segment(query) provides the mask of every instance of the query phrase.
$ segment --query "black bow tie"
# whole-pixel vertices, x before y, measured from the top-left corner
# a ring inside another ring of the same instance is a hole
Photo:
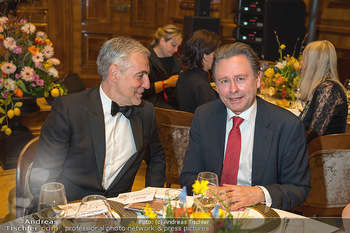
[[[133,110],[133,106],[124,106],[120,107],[116,102],[112,101],[111,110],[111,115],[114,116],[119,112],[121,112],[125,117],[129,119],[131,115]]]

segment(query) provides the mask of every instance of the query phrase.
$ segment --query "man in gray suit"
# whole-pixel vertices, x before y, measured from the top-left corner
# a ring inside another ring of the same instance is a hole
[[[288,210],[301,205],[306,200],[310,187],[310,173],[308,163],[308,155],[305,129],[302,122],[290,112],[275,105],[271,104],[256,96],[257,90],[260,86],[261,73],[257,56],[249,46],[242,43],[237,42],[233,44],[223,46],[214,54],[213,73],[220,99],[198,107],[195,113],[191,128],[189,145],[185,156],[184,165],[180,177],[180,184],[187,186],[187,190],[192,190],[192,185],[200,172],[207,171],[216,173],[219,178],[219,182],[226,193],[225,201],[230,202],[230,210],[241,210],[258,203],[264,203],[268,206]],[[229,134],[237,117],[242,120],[238,127],[239,137],[231,141],[235,143],[240,140],[241,142],[233,146],[229,142]],[[238,160],[229,160],[233,148],[238,148]],[[231,177],[235,170],[236,174],[234,178]]]
[[[102,46],[97,59],[97,66],[101,81],[101,85],[92,89],[56,98],[52,106],[51,112],[42,127],[32,171],[30,177],[30,187],[35,199],[32,205],[35,211],[35,202],[44,183],[55,181],[63,183],[65,187],[68,201],[78,200],[87,195],[97,194],[109,197],[114,197],[121,193],[131,191],[135,176],[143,159],[148,163],[146,178],[146,186],[163,187],[165,179],[165,154],[158,135],[154,107],[148,102],[141,100],[142,94],[150,85],[148,76],[149,70],[149,65],[148,61],[149,51],[138,42],[132,39],[120,37],[109,40]]]

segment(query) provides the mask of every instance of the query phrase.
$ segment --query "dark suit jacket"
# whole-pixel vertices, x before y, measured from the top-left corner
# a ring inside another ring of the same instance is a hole
[[[219,98],[218,93],[214,90],[210,84],[208,72],[207,72],[200,68],[191,68],[181,73],[178,79],[176,86],[176,90],[177,96],[179,103],[179,110],[194,113],[197,107],[208,102],[215,100]]]
[[[306,199],[310,188],[310,172],[308,162],[308,154],[306,140],[306,133],[302,121],[289,112],[275,105],[268,103],[257,96],[257,113],[255,127],[252,164],[252,186],[260,185],[265,187],[271,196],[272,200],[272,207],[289,210],[296,206],[300,206]],[[222,171],[224,154],[226,122],[227,116],[226,107],[220,99],[201,106],[197,108],[191,126],[189,146],[186,152],[183,168],[180,177],[180,182],[181,186],[186,185],[188,190],[192,190],[192,185],[197,178],[197,174],[203,171],[208,171],[216,173],[220,179]]]
[[[165,179],[165,154],[158,135],[154,109],[151,103],[143,101],[139,106],[135,106],[130,121],[137,151],[127,162],[108,189],[104,191],[102,184],[105,155],[105,127],[103,110],[98,87],[89,90],[56,98],[52,106],[51,112],[42,127],[36,156],[30,178],[30,186],[35,198],[39,195],[41,185],[47,182],[58,181],[65,185],[68,201],[78,200],[87,195],[98,194],[108,197],[116,196],[120,193],[131,191],[135,176],[141,164],[142,160],[147,158],[148,164],[146,179],[146,186],[152,186],[163,187]]]

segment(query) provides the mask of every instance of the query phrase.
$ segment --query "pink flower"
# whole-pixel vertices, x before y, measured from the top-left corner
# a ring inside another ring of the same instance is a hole
[[[32,83],[31,86],[36,87],[36,84],[34,83]]]
[[[5,91],[2,95],[3,98],[6,99],[9,93],[8,91]]]
[[[44,84],[44,80],[40,79],[39,78],[36,82],[37,85],[39,86],[43,86]]]
[[[41,62],[37,62],[36,64],[35,62],[35,68],[41,68],[42,67],[42,63]]]
[[[21,54],[22,53],[22,49],[20,47],[16,46],[13,50],[14,53],[17,54]]]
[[[28,21],[27,19],[22,19],[21,18],[20,23],[22,23],[22,24]]]
[[[22,76],[18,73],[16,73],[15,76],[16,79],[20,79],[21,77]]]

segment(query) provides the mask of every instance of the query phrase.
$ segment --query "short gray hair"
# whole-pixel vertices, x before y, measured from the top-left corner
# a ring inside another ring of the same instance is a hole
[[[129,59],[132,54],[137,53],[143,54],[148,57],[150,56],[150,52],[139,42],[133,39],[129,38],[122,37],[118,37],[109,40],[102,46],[99,52],[96,63],[97,65],[97,69],[102,81],[106,80],[108,76],[109,70],[110,65],[115,64],[120,69],[122,73],[130,67],[130,63]]]
[[[215,75],[218,62],[222,59],[227,59],[236,56],[241,55],[245,55],[248,60],[253,71],[254,76],[257,77],[258,73],[260,69],[260,65],[259,60],[257,55],[252,49],[249,45],[240,42],[236,42],[234,43],[221,46],[214,54],[214,58],[212,66],[212,71],[214,79],[215,81],[216,79]]]

